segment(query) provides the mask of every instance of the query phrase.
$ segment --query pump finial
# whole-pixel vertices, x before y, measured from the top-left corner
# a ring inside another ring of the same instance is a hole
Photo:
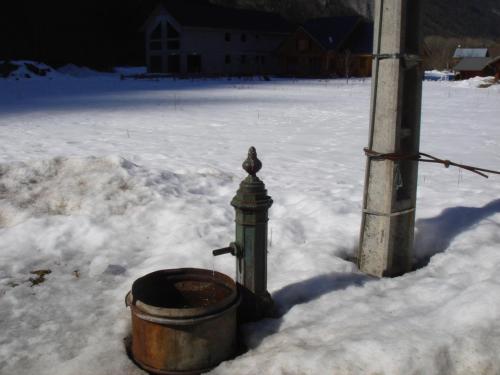
[[[253,146],[249,148],[248,155],[247,159],[243,162],[242,166],[245,171],[251,176],[255,176],[258,171],[262,168],[262,164],[261,162],[257,157],[257,153],[255,147],[253,147]]]

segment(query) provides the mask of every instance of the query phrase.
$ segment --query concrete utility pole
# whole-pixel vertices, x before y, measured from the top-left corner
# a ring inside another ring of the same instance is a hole
[[[375,11],[374,55],[370,128],[368,150],[380,154],[395,153],[397,158],[401,155],[413,155],[419,153],[421,101],[423,72],[420,56],[421,51],[420,20],[421,0],[376,0]],[[418,162],[410,160],[390,160],[385,157],[376,157],[372,152],[367,159],[362,220],[358,258],[359,268],[366,273],[377,277],[401,275],[411,269],[415,216]]]

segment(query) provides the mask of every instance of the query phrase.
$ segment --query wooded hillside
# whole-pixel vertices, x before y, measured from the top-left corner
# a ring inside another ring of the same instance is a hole
[[[496,0],[478,0],[474,1],[466,0],[424,0],[424,31],[426,35],[436,35],[450,37],[474,37],[495,39],[500,37],[500,2]],[[288,18],[300,22],[308,18],[326,15],[351,14],[359,14],[372,19],[374,0],[211,0],[212,2],[226,5],[278,11]]]

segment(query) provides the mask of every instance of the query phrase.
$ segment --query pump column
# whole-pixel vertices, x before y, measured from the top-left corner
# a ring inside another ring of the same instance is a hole
[[[242,320],[258,320],[269,314],[272,310],[273,302],[267,290],[267,255],[268,211],[273,202],[267,191],[263,182],[255,174],[263,167],[253,146],[248,151],[248,157],[241,166],[249,174],[241,183],[236,195],[231,202],[236,212],[236,244],[240,250],[240,256],[236,256],[236,278],[241,287],[243,301],[240,309]]]

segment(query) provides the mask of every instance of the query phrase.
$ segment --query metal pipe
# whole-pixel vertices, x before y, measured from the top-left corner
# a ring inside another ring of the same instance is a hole
[[[213,255],[213,256],[217,256],[226,254],[230,254],[234,256],[239,257],[243,256],[243,252],[239,245],[235,242],[231,242],[228,247],[217,249],[212,251]]]
[[[215,256],[219,256],[225,254],[232,254],[233,252],[233,248],[231,246],[227,247],[218,249],[212,251],[214,257]]]

